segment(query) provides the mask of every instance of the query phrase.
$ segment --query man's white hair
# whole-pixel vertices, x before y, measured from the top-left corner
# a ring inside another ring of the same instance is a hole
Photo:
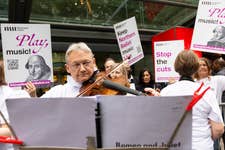
[[[65,57],[66,63],[68,60],[67,59],[71,52],[74,51],[81,50],[87,52],[88,52],[94,56],[91,49],[87,46],[88,45],[83,42],[79,42],[77,43],[72,43],[68,48],[66,52]]]

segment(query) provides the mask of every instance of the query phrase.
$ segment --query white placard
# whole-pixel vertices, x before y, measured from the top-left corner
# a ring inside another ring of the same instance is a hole
[[[225,1],[223,0],[199,0],[199,3],[197,13],[194,30],[192,39],[191,48],[191,49],[196,50],[214,53],[220,53],[225,54],[225,17],[224,19]]]
[[[6,80],[10,87],[14,87],[23,86],[28,81],[33,81],[33,83],[37,85],[44,84],[50,84],[50,82],[53,82],[53,75],[52,52],[51,43],[50,24],[1,24],[1,32],[3,52],[4,67],[5,71]]]
[[[154,55],[155,81],[158,82],[167,82],[171,79],[178,80],[179,78],[179,74],[175,71],[174,67],[174,63],[177,56],[180,51],[184,50],[184,40],[176,40],[172,41],[168,41],[154,42]]]
[[[141,44],[136,22],[135,17],[133,17],[128,19],[114,25],[114,29],[116,34],[117,39],[121,54],[123,61],[129,59],[128,61],[129,65],[131,65],[137,62],[144,57],[142,46]]]

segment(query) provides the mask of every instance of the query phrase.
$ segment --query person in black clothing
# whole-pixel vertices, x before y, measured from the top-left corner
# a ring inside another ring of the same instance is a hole
[[[212,74],[215,75],[225,75],[225,60],[221,57],[216,59],[212,62]]]
[[[158,91],[160,91],[161,88],[162,90],[162,86],[160,84],[156,84],[154,80],[154,78],[150,70],[146,68],[144,68],[144,69],[140,71],[139,76],[139,81],[137,85],[136,84],[136,88],[138,91],[145,92],[144,89],[146,88],[150,88],[154,89]]]
[[[212,71],[213,75],[221,75],[225,76],[225,60],[221,57],[216,59],[215,59],[212,64]],[[221,101],[223,103],[225,103],[225,91],[223,91]],[[222,109],[222,115],[224,119],[225,117],[225,106],[223,106]],[[222,136],[223,142],[224,144],[225,142],[225,132]]]

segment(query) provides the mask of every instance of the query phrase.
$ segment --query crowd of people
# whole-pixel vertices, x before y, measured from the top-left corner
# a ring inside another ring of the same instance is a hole
[[[223,75],[212,76],[210,64],[203,58],[199,59],[193,51],[189,50],[183,50],[178,55],[174,64],[175,71],[180,74],[180,80],[167,85],[154,82],[154,76],[150,70],[146,68],[140,71],[140,75],[135,83],[135,79],[131,73],[131,67],[126,63],[122,64],[122,65],[111,58],[107,58],[104,64],[105,70],[103,70],[104,74],[104,79],[115,81],[123,81],[117,83],[142,92],[150,93],[154,96],[169,96],[192,95],[199,87],[201,82],[205,84],[205,85],[200,92],[204,91],[209,86],[210,86],[199,102],[193,107],[192,128],[192,150],[213,150],[213,145],[214,141],[223,135],[224,129],[224,125],[221,111],[218,104],[222,101],[222,94],[225,89],[225,76]],[[82,87],[86,84],[91,84],[99,79],[97,75],[101,72],[98,69],[94,55],[91,49],[83,42],[71,44],[68,48],[65,55],[65,68],[69,75],[66,83],[62,85],[57,85],[53,87],[41,96],[41,98],[70,97],[77,97],[81,91]],[[16,91],[9,87],[7,85],[4,78],[4,70],[1,62],[0,69],[0,93],[1,97],[0,102],[0,109],[8,119],[7,109],[5,105],[5,99],[13,97],[36,97],[36,89],[32,82],[28,82],[23,90]],[[10,132],[1,120],[2,127],[0,129],[0,135],[10,136]],[[224,66],[223,66],[218,69],[214,71],[219,74]],[[32,67],[28,62],[28,66]],[[97,85],[101,83],[101,79]]]

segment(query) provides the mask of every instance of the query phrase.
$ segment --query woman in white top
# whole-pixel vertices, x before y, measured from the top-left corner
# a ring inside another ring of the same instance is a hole
[[[207,58],[200,58],[199,61],[200,66],[199,67],[198,71],[196,72],[194,76],[196,80],[196,82],[200,82],[199,83],[203,82],[206,86],[210,86],[213,91],[215,92],[217,100],[220,105],[221,101],[222,94],[225,89],[225,76],[219,75],[215,76],[211,76],[211,71],[209,62]]]
[[[215,94],[209,89],[198,102],[194,106],[192,110],[192,150],[213,150],[213,140],[218,138],[222,135],[224,131],[224,127],[221,113],[220,112],[219,106],[217,102]],[[177,57],[175,61],[174,68],[175,66],[175,71],[179,73],[181,77],[179,81],[175,83],[168,86],[161,90],[160,95],[163,96],[170,96],[189,95],[193,95],[195,91],[199,88],[200,84],[193,81],[192,76],[199,68],[198,57],[190,50],[185,50],[180,52]],[[203,87],[200,92],[201,93],[207,87]]]
[[[27,83],[25,90],[15,90],[7,86],[7,84],[5,80],[4,71],[3,62],[4,61],[0,60],[0,110],[4,116],[7,121],[9,122],[8,112],[7,110],[6,103],[6,99],[13,98],[18,98],[34,96],[31,94],[35,94],[36,87],[35,89],[35,87],[31,82]],[[2,117],[0,117],[0,136],[11,136],[11,134],[7,126]]]
[[[7,122],[7,123],[6,123],[2,117],[1,115],[0,118],[0,136],[4,136],[11,137],[12,135],[10,130],[9,129],[7,124],[8,122],[9,124],[9,118],[7,109],[6,104],[6,99],[13,98],[26,98],[31,96],[35,97],[36,95],[36,89],[34,85],[30,82],[27,83],[25,87],[25,90],[15,90],[7,86],[7,84],[5,80],[4,71],[3,61],[1,59],[0,61],[0,110],[2,113]],[[13,150],[13,146],[10,144],[0,144],[0,149],[3,150]]]
[[[216,94],[216,99],[217,97],[218,104],[220,104],[222,99],[222,94],[225,89],[225,76],[219,75],[215,76],[211,76],[211,69],[210,64],[208,59],[203,57],[204,58],[200,58],[199,61],[200,66],[198,70],[194,75],[196,82],[201,83],[203,82],[206,86],[210,86],[212,91]],[[214,146],[215,148],[213,149],[217,150],[219,146],[218,147],[219,143],[220,142],[216,141]]]

